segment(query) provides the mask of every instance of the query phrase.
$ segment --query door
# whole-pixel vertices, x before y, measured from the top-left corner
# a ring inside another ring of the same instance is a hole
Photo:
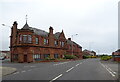
[[[24,62],[27,62],[27,55],[24,55]]]

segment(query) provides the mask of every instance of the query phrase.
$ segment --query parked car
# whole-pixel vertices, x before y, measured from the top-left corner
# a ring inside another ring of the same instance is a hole
[[[7,57],[2,57],[4,56],[0,57],[0,60],[3,60]]]

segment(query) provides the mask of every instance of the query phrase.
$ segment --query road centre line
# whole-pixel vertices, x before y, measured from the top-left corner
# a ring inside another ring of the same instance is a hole
[[[52,64],[55,65],[59,65],[67,63],[70,63],[68,62],[62,62],[64,63]]]
[[[68,72],[74,68],[75,67],[72,67],[65,72]]]
[[[63,75],[64,74],[60,74],[60,75],[51,80],[50,82],[53,82],[54,81]]]
[[[78,66],[80,64],[75,65]]]
[[[27,71],[22,71],[22,73],[25,72]]]
[[[81,62],[80,64],[82,64]]]
[[[31,69],[29,70],[27,71],[29,71],[33,70]]]
[[[29,66],[32,67],[37,67],[35,66]]]
[[[30,67],[28,66],[23,66],[26,67]]]

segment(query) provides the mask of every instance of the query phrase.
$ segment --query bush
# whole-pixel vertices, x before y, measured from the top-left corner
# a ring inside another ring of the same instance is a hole
[[[101,60],[108,60],[112,58],[112,56],[101,56]]]
[[[45,60],[50,60],[50,57],[46,57]]]
[[[96,58],[96,56],[91,56],[91,58]]]
[[[91,57],[89,56],[85,56],[84,54],[83,59],[86,59]]]
[[[45,60],[56,60],[54,58],[46,57]]]
[[[64,59],[73,59],[78,58],[74,55],[64,55]]]

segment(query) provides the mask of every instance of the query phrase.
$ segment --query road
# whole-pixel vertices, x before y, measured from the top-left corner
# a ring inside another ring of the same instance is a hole
[[[115,80],[119,77],[116,76],[118,75],[116,71],[115,73],[114,70],[113,70],[105,65],[105,64],[100,62],[100,59],[85,59],[83,60],[72,61],[62,62],[58,62],[42,63],[21,63],[17,64],[19,63],[7,64],[3,64],[3,66],[5,66],[14,67],[18,69],[17,72],[14,73],[10,75],[5,76],[4,75],[2,79],[5,80],[50,80],[48,81],[52,82],[56,80]]]

